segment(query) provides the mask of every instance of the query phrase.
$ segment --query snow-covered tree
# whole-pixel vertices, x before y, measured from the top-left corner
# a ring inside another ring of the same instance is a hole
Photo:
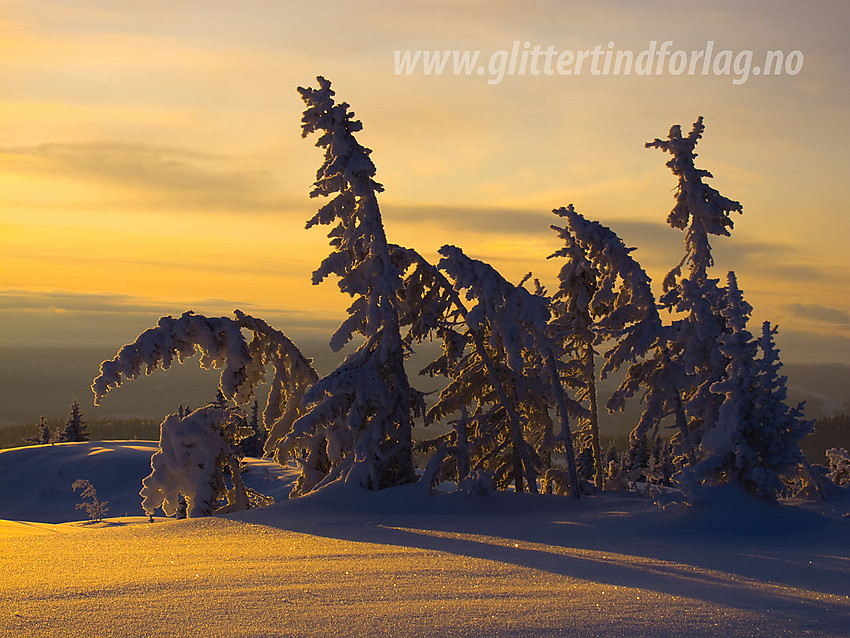
[[[36,436],[24,438],[26,442],[38,445],[45,445],[51,443],[53,439],[53,435],[43,415],[41,415],[40,418],[38,434]]]
[[[561,382],[555,344],[548,335],[548,299],[510,283],[488,264],[469,258],[455,246],[444,246],[439,251],[442,258],[438,267],[472,305],[468,310],[460,299],[453,302],[454,308],[439,326],[445,352],[425,371],[446,376],[451,380],[428,413],[429,417],[438,419],[471,407],[467,445],[473,470],[491,473],[496,487],[504,488],[511,482],[517,491],[538,489],[537,480],[543,468],[540,452],[548,452],[556,445],[562,446],[568,470],[566,483],[571,494],[578,495],[578,486],[569,420],[581,408],[567,396]],[[556,409],[560,425],[557,436],[549,412],[550,406]]]
[[[59,432],[58,438],[58,442],[80,442],[89,440],[89,433],[81,412],[79,403],[75,398],[71,405],[69,413],[63,430]]]
[[[180,505],[180,495],[184,497],[188,506],[187,513],[190,518],[242,510],[271,503],[271,499],[246,488],[241,478],[236,446],[240,439],[251,434],[244,426],[244,414],[236,408],[224,408],[213,403],[182,418],[177,414],[170,415],[162,422],[159,447],[151,459],[152,473],[142,481],[142,507],[149,516],[160,506],[168,516],[176,514]]]
[[[123,347],[114,358],[101,364],[101,373],[92,383],[96,405],[112,389],[121,385],[124,380],[151,373],[160,368],[167,370],[176,361],[180,363],[200,352],[200,366],[221,369],[219,388],[225,398],[231,399],[238,405],[244,405],[253,399],[254,388],[265,382],[268,369],[272,371],[269,394],[263,418],[269,432],[264,451],[282,463],[296,455],[296,449],[305,442],[291,435],[292,425],[304,411],[304,393],[319,379],[310,362],[287,337],[264,322],[236,310],[234,319],[227,317],[212,318],[187,312],[177,319],[169,316],[160,319],[157,326],[142,333],[134,342]],[[252,335],[249,342],[244,331]]]
[[[357,334],[363,337],[363,343],[332,372],[317,382],[305,396],[306,401],[315,404],[294,424],[293,437],[312,437],[313,443],[307,454],[315,460],[313,470],[321,472],[320,462],[329,469],[328,479],[343,476],[375,490],[416,480],[412,452],[413,417],[424,412],[423,397],[410,386],[404,367],[406,353],[400,330],[398,306],[403,274],[393,262],[383,226],[377,195],[384,188],[373,179],[377,171],[369,156],[371,151],[358,143],[353,134],[363,128],[346,103],[335,104],[330,82],[319,76],[319,89],[298,87],[306,106],[302,120],[302,137],[320,132],[316,145],[326,151],[311,196],[331,197],[307,223],[307,229],[315,225],[334,225],[329,234],[333,251],[313,274],[314,285],[335,273],[341,291],[354,298],[346,318],[331,339],[331,348],[337,352]]]
[[[468,408],[476,402],[447,398],[456,394],[453,389],[463,387],[462,381],[452,385],[473,360],[481,382],[489,385],[492,390],[491,400],[503,407],[504,416],[512,431],[522,430],[520,411],[515,396],[508,389],[502,364],[495,360],[485,337],[486,324],[482,326],[475,315],[471,315],[455,286],[438,267],[434,266],[412,249],[392,246],[393,259],[406,274],[402,290],[400,321],[407,327],[405,342],[412,345],[436,337],[443,342],[443,353],[419,374],[440,375],[450,378],[450,386],[442,393],[442,407],[455,400],[461,416],[448,422],[453,431],[431,440],[420,441],[418,447],[422,452],[435,451],[422,478],[426,484],[445,473],[444,462],[449,465],[454,464],[454,477],[462,490],[474,493],[486,493],[493,490],[491,467],[494,461],[485,453],[490,451],[492,442],[488,437],[489,429],[481,426],[481,414],[469,415]],[[425,423],[447,417],[453,411],[443,413],[439,402],[426,415]]]
[[[675,473],[677,469],[674,462],[673,449],[669,441],[657,434],[653,447],[649,464],[650,475],[660,484],[668,486],[672,486],[672,477]]]
[[[264,445],[267,434],[259,416],[259,401],[255,398],[250,407],[250,411],[246,419],[246,427],[253,433],[240,441],[239,446],[240,451],[244,455],[258,458],[263,456]]]
[[[559,289],[552,295],[550,329],[561,353],[563,382],[574,388],[576,400],[586,405],[588,412],[587,416],[579,419],[575,440],[577,463],[582,479],[593,481],[598,489],[603,488],[603,473],[598,421],[598,397],[596,381],[597,372],[596,363],[598,336],[594,329],[594,319],[591,308],[594,297],[598,290],[599,273],[590,261],[584,248],[568,228],[560,228],[552,225],[566,245],[550,256],[567,259],[559,271]],[[571,204],[567,209],[560,209],[567,214],[574,212]]]
[[[95,522],[101,522],[105,514],[108,510],[108,501],[102,501],[98,496],[96,488],[87,479],[76,479],[72,485],[74,491],[82,490],[80,497],[89,500],[89,502],[80,503],[75,506],[75,509],[85,509],[89,519]]]
[[[838,485],[846,485],[850,484],[850,455],[845,448],[832,448],[825,451],[829,466],[829,472],[826,477]]]
[[[570,206],[552,211],[563,220],[564,226],[550,226],[566,244],[549,257],[566,259],[559,273],[559,289],[552,297],[553,318],[550,324],[563,356],[575,363],[564,368],[567,376],[579,379],[578,400],[587,403],[589,414],[581,423],[579,432],[582,442],[590,442],[595,466],[594,479],[598,488],[602,488],[604,472],[599,436],[596,379],[596,347],[605,342],[614,344],[605,354],[605,362],[599,374],[603,378],[626,363],[632,363],[658,341],[661,335],[661,323],[651,289],[650,279],[631,255],[631,251],[612,230],[597,222],[587,220]],[[624,398],[617,397],[608,405],[612,409],[621,409]]]
[[[765,428],[763,444],[767,448],[763,453],[766,468],[762,473],[774,474],[778,479],[788,478],[800,465],[810,474],[811,470],[800,448],[803,438],[814,431],[814,421],[804,418],[804,402],[792,407],[787,404],[787,377],[780,374],[781,368],[780,353],[774,339],[779,329],[766,321],[762,325],[762,332],[758,338],[758,347],[761,354],[756,363],[758,374],[759,393],[756,399],[756,409]],[[783,492],[785,488],[780,488],[776,480],[771,480],[777,487],[777,493]]]
[[[745,440],[748,434],[757,436],[760,426],[755,408],[755,397],[758,390],[758,371],[755,364],[758,345],[746,327],[752,308],[743,298],[734,273],[730,272],[728,276],[727,303],[723,312],[728,332],[719,336],[718,349],[728,362],[723,378],[712,385],[712,391],[724,397],[718,416],[718,422],[702,439],[700,447],[702,459],[693,470],[697,482],[703,482],[707,479],[727,475],[737,478],[738,472],[747,469],[754,459],[748,458],[753,454]]]
[[[729,360],[723,378],[713,384],[711,391],[724,397],[718,412],[718,422],[703,436],[699,451],[701,459],[693,469],[694,480],[698,482],[738,481],[750,492],[772,499],[786,491],[782,478],[796,471],[803,460],[798,442],[812,430],[812,423],[802,419],[802,404],[791,410],[784,402],[786,397],[785,378],[779,375],[779,354],[773,341],[774,332],[768,323],[764,324],[761,338],[756,340],[746,328],[752,308],[744,300],[733,272],[728,275],[727,304],[723,312],[728,332],[719,338],[719,350]]]
[[[667,165],[678,179],[674,206],[667,218],[668,225],[684,232],[685,253],[680,263],[669,272],[662,284],[663,294],[659,302],[664,308],[682,315],[671,323],[666,348],[658,349],[653,363],[648,365],[651,379],[650,394],[654,391],[663,394],[654,401],[665,406],[657,412],[659,416],[671,409],[676,416],[680,451],[693,462],[693,452],[704,434],[717,420],[722,397],[711,390],[711,386],[722,377],[727,362],[716,346],[718,338],[726,332],[722,312],[726,303],[725,292],[707,273],[714,264],[709,236],[729,236],[734,223],[730,216],[734,212],[742,213],[741,204],[724,196],[702,180],[713,177],[710,172],[695,167],[695,148],[704,130],[703,118],[699,116],[688,136],[683,136],[680,125],[673,125],[665,140],[657,139],[646,144],[646,148],[657,148],[672,155]],[[662,376],[681,384],[677,386],[658,386]],[[659,370],[661,366],[671,367],[668,371]],[[670,395],[677,391],[679,398]]]

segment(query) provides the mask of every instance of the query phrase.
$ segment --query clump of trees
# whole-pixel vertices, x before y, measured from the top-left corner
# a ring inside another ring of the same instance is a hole
[[[312,275],[314,285],[332,276],[352,301],[345,319],[329,341],[335,352],[354,340],[358,346],[332,372],[320,378],[311,363],[284,334],[237,310],[232,317],[209,318],[188,312],[179,318],[165,317],[103,364],[92,386],[96,402],[124,381],[200,354],[200,365],[221,369],[220,392],[239,407],[252,403],[254,388],[271,375],[271,391],[263,413],[264,451],[282,463],[294,460],[302,468],[292,496],[304,494],[338,480],[375,490],[422,480],[426,487],[448,475],[463,489],[547,490],[577,497],[584,491],[658,475],[693,493],[700,484],[733,481],[766,498],[776,498],[800,464],[799,441],[812,427],[798,408],[785,407],[785,381],[769,324],[757,338],[746,329],[750,310],[732,272],[724,285],[712,275],[711,236],[728,237],[742,205],[704,183],[712,174],[694,166],[695,148],[705,128],[700,117],[687,136],[675,125],[666,137],[646,144],[671,155],[667,165],[678,180],[668,225],[684,232],[684,255],[662,282],[662,296],[656,301],[647,275],[614,231],[581,215],[570,205],[553,211],[560,223],[551,227],[564,245],[550,256],[560,264],[557,290],[550,294],[530,275],[514,285],[490,265],[467,256],[459,247],[445,245],[435,265],[411,248],[390,244],[382,222],[376,166],[355,136],[363,127],[345,102],[336,103],[330,82],[319,76],[317,88],[298,88],[304,102],[302,137],[314,136],[324,155],[310,196],[323,202],[306,227],[329,226],[330,253]],[[190,499],[189,516],[209,514],[215,501],[226,493],[230,509],[249,505],[236,486],[222,487],[223,468],[233,464],[231,451],[251,429],[232,426],[246,413],[219,406],[165,419],[160,448],[143,491],[146,507],[175,509],[179,492]],[[607,459],[600,446],[598,379],[625,367],[623,384],[603,404],[615,411],[636,395],[646,406],[623,456]],[[421,341],[435,339],[442,344],[441,354],[420,373],[444,376],[448,381],[431,408],[411,383],[404,363]],[[421,480],[414,465],[413,424],[449,423],[451,431],[417,446],[434,452]],[[671,446],[661,440],[658,427],[668,416],[676,429]],[[204,459],[177,454],[192,440]],[[668,310],[672,318],[665,324],[658,310]]]
[[[54,436],[43,414],[42,416],[41,414],[38,426],[38,431],[37,435],[30,437],[26,437],[23,441],[37,445],[46,445],[54,442]]]

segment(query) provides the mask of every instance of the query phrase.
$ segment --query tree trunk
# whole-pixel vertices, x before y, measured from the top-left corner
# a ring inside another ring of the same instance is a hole
[[[604,489],[603,481],[604,473],[602,463],[602,455],[599,431],[598,416],[598,401],[597,390],[595,380],[595,368],[594,351],[592,346],[589,345],[585,354],[584,368],[587,376],[590,413],[590,425],[591,441],[595,473],[595,477],[594,481],[597,489]]]
[[[687,419],[681,397],[681,395],[677,390],[675,402],[675,420],[676,426],[681,434],[685,453],[688,459],[688,465],[692,466],[696,466],[696,458],[691,441],[690,431],[687,423]]]
[[[579,498],[578,479],[574,450],[569,425],[569,418],[565,394],[552,353],[548,353],[546,360],[546,366],[552,388],[555,393],[560,424],[560,431],[558,438],[564,445],[570,483],[570,490],[569,495],[574,498]]]

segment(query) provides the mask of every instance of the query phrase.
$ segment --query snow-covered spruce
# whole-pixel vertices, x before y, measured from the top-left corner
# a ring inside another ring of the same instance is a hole
[[[784,402],[786,393],[784,377],[779,376],[778,352],[773,343],[773,332],[766,323],[761,338],[756,340],[746,328],[752,308],[743,298],[734,273],[728,273],[727,302],[724,312],[728,333],[720,337],[719,349],[728,361],[724,377],[710,389],[724,397],[716,425],[705,434],[700,445],[700,461],[693,469],[694,480],[700,483],[737,481],[749,491],[764,497],[774,498],[787,492],[782,477],[796,471],[802,459],[799,443],[801,438],[811,431],[812,423],[801,419],[802,405],[792,411]],[[761,358],[757,357],[760,349],[763,353]]]
[[[162,422],[159,448],[151,458],[152,473],[144,479],[141,492],[143,509],[150,516],[160,506],[168,517],[177,513],[181,495],[186,499],[188,517],[192,518],[248,509],[250,505],[259,506],[271,503],[270,499],[247,489],[241,479],[239,463],[236,453],[236,445],[240,439],[251,434],[244,426],[244,416],[240,410],[212,404],[194,411],[182,418],[177,414],[170,415]],[[226,504],[220,505],[221,499],[226,499]]]
[[[89,440],[89,435],[87,427],[83,418],[83,414],[78,401],[74,399],[71,405],[70,410],[63,429],[58,432],[57,442],[80,442]]]
[[[406,274],[403,284],[401,306],[403,312],[400,318],[402,325],[406,327],[405,342],[409,344],[430,340],[435,336],[443,342],[443,353],[419,374],[440,375],[453,379],[465,366],[462,362],[468,357],[476,359],[482,374],[493,390],[493,400],[503,406],[510,431],[521,430],[520,411],[504,385],[502,372],[487,348],[482,330],[469,322],[469,312],[456,289],[443,272],[412,249],[392,246],[393,260]],[[429,490],[439,477],[455,481],[459,489],[477,494],[494,490],[490,473],[478,466],[489,464],[491,460],[481,452],[490,447],[490,441],[482,445],[481,433],[487,431],[474,426],[480,422],[480,416],[470,420],[467,404],[461,403],[459,417],[449,421],[452,431],[432,439],[420,440],[415,448],[421,452],[434,452],[420,480]],[[448,415],[432,409],[426,416],[425,424]],[[477,461],[477,467],[472,467],[473,460]]]
[[[780,373],[782,365],[780,358],[780,353],[775,341],[778,328],[765,321],[762,325],[762,334],[757,338],[760,356],[756,361],[759,394],[756,400],[756,409],[765,428],[761,442],[768,472],[775,472],[778,477],[789,478],[800,465],[811,475],[811,469],[800,448],[800,444],[804,437],[813,432],[815,421],[804,418],[804,402],[792,407],[787,404],[787,377]]]
[[[636,358],[645,354],[661,338],[661,323],[647,274],[631,256],[631,251],[612,230],[602,224],[585,219],[570,206],[552,211],[564,221],[564,227],[550,226],[566,244],[549,257],[566,259],[559,272],[559,288],[552,296],[553,317],[550,326],[563,358],[571,362],[564,367],[568,377],[576,378],[579,386],[577,399],[588,404],[589,416],[581,421],[579,432],[583,443],[591,445],[596,487],[602,488],[603,468],[599,438],[596,382],[595,347],[604,342],[614,341],[614,345],[605,354],[605,362],[599,374],[602,378],[625,363],[634,363]],[[622,409],[625,398],[618,394],[608,406],[612,409]]]
[[[577,495],[578,484],[569,423],[569,416],[583,410],[567,396],[561,383],[555,343],[548,337],[549,300],[508,282],[488,264],[468,257],[457,247],[445,246],[439,250],[442,258],[438,266],[473,305],[464,310],[460,330],[444,329],[444,355],[426,370],[448,376],[451,380],[429,412],[430,417],[438,419],[473,405],[473,411],[469,418],[468,447],[473,470],[492,473],[496,487],[503,488],[513,481],[516,490],[537,490],[537,479],[551,465],[541,457],[548,457],[556,444],[560,444],[566,457],[567,479],[563,483],[572,495]],[[549,412],[550,407],[556,408],[561,430],[556,436]]]
[[[729,236],[734,223],[730,216],[732,212],[743,213],[741,204],[724,196],[702,180],[713,177],[709,171],[695,167],[695,148],[705,129],[703,118],[699,116],[688,136],[683,136],[680,125],[672,126],[665,141],[658,138],[645,144],[647,148],[657,148],[673,156],[666,164],[678,179],[674,206],[666,220],[673,229],[684,230],[685,255],[662,281],[661,305],[670,311],[685,315],[669,325],[666,349],[658,350],[654,358],[656,368],[664,364],[674,366],[670,373],[678,381],[685,374],[684,382],[677,386],[679,398],[670,397],[669,387],[650,386],[649,393],[660,391],[665,395],[654,402],[667,405],[675,410],[677,425],[677,449],[682,457],[694,460],[694,452],[704,434],[718,419],[718,411],[723,398],[710,389],[721,377],[728,363],[715,345],[726,331],[722,311],[725,304],[725,291],[718,286],[719,280],[708,277],[708,270],[714,265],[709,236]],[[647,376],[656,379],[667,374],[655,369]],[[686,265],[688,270],[684,276],[682,270]]]
[[[50,444],[53,440],[53,435],[48,424],[47,423],[44,415],[41,415],[38,430],[38,434],[34,436],[24,438],[25,442],[37,445],[43,445]]]
[[[400,334],[398,303],[403,275],[393,262],[382,223],[377,194],[384,189],[373,179],[377,171],[369,156],[371,151],[358,143],[353,134],[363,128],[346,103],[335,104],[330,82],[319,76],[319,88],[298,88],[306,107],[302,119],[302,136],[320,133],[316,145],[324,149],[324,160],[310,196],[331,197],[307,223],[307,229],[315,225],[334,225],[328,236],[334,250],[313,274],[314,285],[335,273],[340,290],[354,298],[346,318],[331,339],[332,350],[337,351],[359,333],[365,341],[332,372],[314,384],[304,398],[313,405],[294,425],[290,438],[311,439],[304,480],[295,488],[302,493],[324,480],[341,476],[375,490],[416,480],[412,451],[413,417],[425,411],[422,396],[411,388],[404,368],[405,347]]]

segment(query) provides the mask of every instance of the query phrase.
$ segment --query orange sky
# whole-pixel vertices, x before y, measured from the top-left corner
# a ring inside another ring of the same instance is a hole
[[[370,148],[386,191],[380,199],[390,240],[432,256],[443,243],[454,243],[516,280],[528,271],[551,283],[558,267],[544,258],[559,247],[549,228],[551,209],[568,204],[618,231],[656,282],[681,257],[682,235],[664,225],[675,183],[662,153],[642,146],[679,122],[686,131],[699,114],[707,121],[697,165],[714,173],[713,186],[745,206],[730,239],[716,239],[717,278],[734,268],[757,319],[780,324],[780,346],[792,360],[850,362],[850,304],[846,172],[848,81],[847,4],[836,2],[718,2],[691,10],[682,2],[517,2],[424,3],[398,2],[326,3],[319,7],[294,2],[34,1],[0,1],[0,345],[113,342],[116,348],[164,314],[183,312],[228,313],[236,306],[265,318],[292,336],[329,332],[343,317],[347,302],[331,282],[311,287],[310,274],[328,251],[323,229],[303,230],[317,203],[307,196],[322,154],[300,135],[301,102],[295,90],[322,73],[365,124],[359,140]],[[736,85],[730,75],[514,75],[494,85],[490,74],[396,75],[394,50],[481,50],[483,59],[517,41],[563,50],[590,50],[599,45],[641,52],[654,40],[688,52],[715,41],[715,49],[752,50],[755,62],[768,50],[801,51],[805,62],[797,75],[753,76]]]

